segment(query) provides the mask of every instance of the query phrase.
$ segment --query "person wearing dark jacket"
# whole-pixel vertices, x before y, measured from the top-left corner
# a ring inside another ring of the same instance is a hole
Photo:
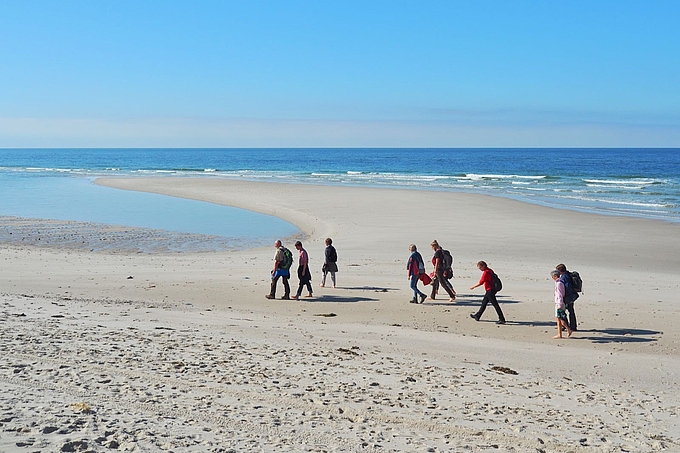
[[[332,284],[333,288],[336,288],[336,272],[338,272],[337,261],[337,252],[332,243],[333,242],[331,238],[326,238],[325,242],[326,246],[324,254],[324,263],[322,269],[322,278],[320,288],[325,286],[327,274],[330,273],[331,275]]]
[[[432,261],[434,267],[431,296],[429,297],[434,300],[438,291],[440,284],[450,297],[449,302],[454,302],[456,295],[456,293],[446,275],[445,275],[448,270],[444,263],[444,253],[442,248],[439,244],[437,240],[433,240],[431,244],[434,254]]]

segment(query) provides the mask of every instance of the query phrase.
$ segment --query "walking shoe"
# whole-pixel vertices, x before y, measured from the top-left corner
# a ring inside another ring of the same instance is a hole
[[[412,299],[408,302],[411,303],[416,304],[418,303],[417,299],[413,298],[415,299]]]
[[[470,314],[470,317],[476,321],[479,321],[479,317],[478,317],[474,314]]]
[[[290,297],[288,296],[284,296],[280,299],[283,300],[290,300]]]
[[[427,298],[426,294],[421,294],[420,297],[420,304],[423,304],[425,299]]]
[[[271,299],[275,299],[275,296],[270,294],[268,294],[264,296],[266,297],[264,298]]]
[[[506,324],[506,321],[504,320],[499,320],[495,323],[501,325],[503,324]]]
[[[312,298],[313,296],[313,294],[311,293],[305,296],[303,297]]]
[[[296,296],[292,296],[292,299],[297,300],[299,300],[299,296],[295,295]]]

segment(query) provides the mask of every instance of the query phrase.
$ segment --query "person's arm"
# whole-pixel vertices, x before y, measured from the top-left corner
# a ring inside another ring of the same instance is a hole
[[[279,255],[283,253],[280,250],[276,253],[274,261],[274,266],[272,271],[272,275],[273,274],[277,271],[279,263]]]
[[[484,271],[479,281],[476,285],[471,286],[470,289],[472,290],[478,287],[483,285],[485,280],[485,272],[487,271]]]
[[[565,305],[564,304],[564,297],[566,293],[566,288],[563,282],[559,281],[558,282],[557,286],[556,284],[557,292],[557,298],[560,305],[561,306]]]

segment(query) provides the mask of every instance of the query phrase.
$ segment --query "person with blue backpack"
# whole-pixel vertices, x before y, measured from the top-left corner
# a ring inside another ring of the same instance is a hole
[[[264,296],[268,299],[275,299],[276,288],[279,279],[283,279],[284,293],[283,300],[290,299],[290,289],[288,281],[290,277],[290,268],[293,262],[292,252],[283,246],[281,241],[277,240],[274,245],[277,250],[274,260],[274,266],[271,272],[271,284],[270,293]]]

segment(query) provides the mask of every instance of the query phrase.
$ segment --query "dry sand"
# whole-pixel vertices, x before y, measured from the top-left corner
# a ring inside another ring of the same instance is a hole
[[[428,191],[318,186],[201,179],[100,179],[107,186],[160,193],[241,207],[280,217],[299,226],[311,260],[315,298],[303,301],[266,300],[274,247],[223,253],[138,253],[125,249],[91,250],[66,241],[37,244],[38,228],[21,230],[27,241],[6,241],[0,251],[5,266],[0,277],[3,361],[0,365],[0,451],[412,451],[617,452],[680,451],[679,334],[672,324],[679,314],[676,296],[680,288],[680,225],[632,218],[602,216],[552,209],[496,197]],[[436,238],[455,255],[457,301],[438,300],[412,305],[405,268],[409,243],[416,243],[427,259],[430,241]],[[551,340],[555,332],[550,271],[560,261],[583,275],[585,292],[577,302],[579,329],[571,339]],[[505,282],[499,298],[509,323],[500,327],[490,306],[480,323],[470,319],[484,291],[467,289],[480,278],[475,262],[485,259]],[[323,238],[333,237],[339,256],[338,289],[319,288]]]

